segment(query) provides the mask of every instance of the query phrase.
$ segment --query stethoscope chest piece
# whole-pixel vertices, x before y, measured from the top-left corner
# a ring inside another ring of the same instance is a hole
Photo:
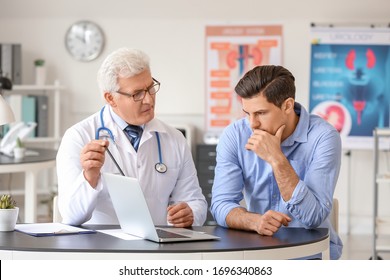
[[[159,161],[155,166],[155,170],[160,173],[165,173],[167,170],[167,166],[163,163],[162,158],[161,148],[159,135],[157,131],[155,132],[158,146]]]
[[[157,172],[161,173],[165,173],[167,170],[167,166],[163,163],[159,163],[161,162],[157,163],[156,162],[155,168]]]

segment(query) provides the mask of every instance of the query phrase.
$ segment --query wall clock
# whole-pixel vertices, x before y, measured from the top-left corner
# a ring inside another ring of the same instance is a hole
[[[103,50],[104,44],[104,35],[102,29],[95,23],[90,21],[82,20],[84,21],[79,21],[71,25],[67,31],[65,37],[65,45],[67,50],[74,59],[81,61],[91,61],[95,59],[100,55]]]

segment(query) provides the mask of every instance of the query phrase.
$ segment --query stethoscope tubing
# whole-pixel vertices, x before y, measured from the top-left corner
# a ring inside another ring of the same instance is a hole
[[[167,166],[163,163],[162,158],[161,146],[159,134],[156,130],[155,133],[158,147],[158,151],[159,161],[155,166],[155,170],[160,173],[165,173],[167,170]],[[114,135],[113,134],[111,130],[104,125],[103,114],[105,107],[106,106],[103,106],[100,112],[100,117],[101,127],[97,129],[95,135],[95,139],[98,140],[101,131],[106,131],[108,134],[110,139],[115,143]],[[115,165],[118,169],[121,175],[125,176],[124,172],[123,171],[108,148],[106,146],[106,150],[110,157],[113,161]]]
[[[159,159],[159,163],[162,164],[163,164],[162,161],[161,146],[160,142],[160,138],[158,133],[157,131],[155,132],[156,136],[158,148]]]
[[[107,146],[106,149],[106,150],[110,157],[113,161],[119,171],[122,176],[125,176],[124,172],[123,172],[118,163],[115,159],[112,154],[108,148]]]

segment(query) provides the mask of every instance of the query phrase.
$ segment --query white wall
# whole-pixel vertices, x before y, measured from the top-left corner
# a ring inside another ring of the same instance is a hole
[[[205,102],[205,54],[204,29],[207,24],[244,24],[248,23],[261,24],[274,23],[283,25],[284,39],[284,65],[293,72],[297,81],[297,100],[304,105],[308,105],[310,38],[310,23],[385,23],[389,21],[390,1],[386,0],[357,1],[353,0],[338,1],[334,0],[323,1],[305,0],[298,1],[284,0],[279,1],[249,0],[234,1],[230,0],[168,0],[162,1],[154,0],[133,1],[113,0],[109,1],[89,0],[40,0],[30,1],[18,0],[8,1],[2,0],[0,12],[0,43],[21,43],[23,55],[22,62],[23,83],[30,84],[34,82],[34,72],[33,61],[38,58],[45,58],[48,69],[48,82],[52,83],[58,78],[67,89],[64,93],[62,103],[62,131],[75,122],[100,109],[102,103],[96,86],[96,71],[106,55],[119,47],[125,46],[141,48],[151,56],[153,75],[162,82],[162,88],[158,95],[157,115],[164,120],[174,123],[189,123],[195,125],[197,132],[197,142],[201,142],[204,125]],[[348,169],[348,160],[351,159],[352,231],[371,233],[372,195],[373,172],[371,151],[352,151],[352,157],[344,156],[342,169],[336,194],[340,199],[341,215],[341,231],[346,231]],[[64,45],[64,38],[66,31],[72,23],[83,19],[95,21],[102,27],[106,37],[106,45],[103,53],[96,61],[85,63],[74,61],[67,52]]]

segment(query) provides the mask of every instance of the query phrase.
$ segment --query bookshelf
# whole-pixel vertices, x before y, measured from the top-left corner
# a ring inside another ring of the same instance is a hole
[[[66,88],[57,80],[51,85],[14,85],[11,91],[5,92],[5,96],[20,95],[47,95],[50,101],[49,103],[50,109],[49,107],[48,122],[49,126],[53,128],[49,133],[49,136],[45,137],[30,137],[24,140],[27,143],[53,143],[55,148],[57,148],[61,138],[60,125],[61,108],[60,107],[61,102],[60,98],[61,96],[61,92]],[[14,116],[17,118],[19,116]],[[15,112],[16,114],[19,112]]]

